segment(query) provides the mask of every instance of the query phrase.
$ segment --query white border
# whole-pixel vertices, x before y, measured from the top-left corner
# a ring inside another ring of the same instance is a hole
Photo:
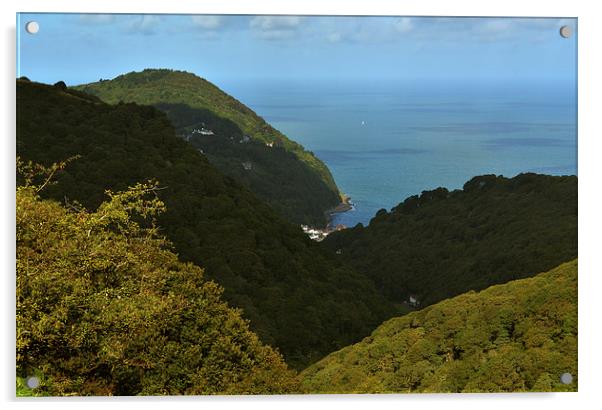
[[[598,104],[602,71],[600,60],[600,15],[595,10],[593,1],[556,1],[528,2],[524,0],[508,0],[493,2],[465,0],[422,0],[418,1],[366,0],[322,1],[308,0],[231,0],[227,2],[216,0],[165,0],[161,1],[111,0],[94,1],[58,0],[1,1],[3,38],[2,45],[2,97],[0,101],[4,132],[2,136],[2,200],[0,204],[2,217],[3,285],[1,354],[2,398],[11,408],[16,405],[27,407],[42,406],[46,408],[74,407],[104,408],[109,404],[118,408],[156,408],[160,406],[214,407],[262,409],[269,408],[328,408],[333,406],[349,408],[384,407],[397,408],[414,406],[429,409],[446,409],[499,408],[535,406],[549,408],[588,408],[602,401],[597,394],[597,383],[601,378],[600,330],[601,268],[598,235],[602,232],[600,220],[600,196],[602,179],[599,123],[602,110]],[[226,398],[91,399],[87,400],[14,401],[14,203],[15,102],[15,15],[17,11],[77,12],[251,14],[330,14],[363,15],[526,16],[579,17],[579,270],[579,393],[571,394],[445,395],[365,396],[337,397],[313,396],[280,398],[276,397]]]
[[[217,14],[302,14],[367,15],[436,15],[451,16],[455,15],[468,16],[549,16],[575,17],[585,6],[563,1],[551,0],[542,3],[508,0],[484,5],[477,1],[457,0],[453,1],[437,0],[425,0],[418,2],[382,0],[361,1],[355,0],[301,0],[259,0],[251,2],[243,0],[231,0],[227,2],[216,0],[206,0],[201,2],[197,0],[160,1],[140,3],[134,0],[115,0],[79,2],[72,0],[57,0],[50,3],[43,0],[23,0],[18,3],[19,11],[39,12],[43,11],[64,12],[159,13],[178,13],[187,14],[194,13]]]

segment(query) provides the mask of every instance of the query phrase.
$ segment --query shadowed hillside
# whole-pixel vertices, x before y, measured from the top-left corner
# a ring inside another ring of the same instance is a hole
[[[522,174],[512,178],[490,175],[475,177],[465,184],[463,190],[450,191],[441,188],[408,198],[389,212],[380,210],[367,227],[360,226],[332,234],[323,242],[334,253],[373,280],[378,290],[395,304],[408,301],[410,296],[424,306],[467,291],[483,289],[491,285],[531,276],[577,257],[577,176],[552,176],[533,174]]]
[[[299,227],[287,222],[248,190],[220,172],[197,150],[176,135],[166,115],[153,107],[130,104],[108,105],[91,96],[65,88],[62,84],[51,86],[19,80],[17,84],[17,154],[24,159],[48,165],[76,155],[82,156],[56,175],[57,183],[45,189],[43,196],[61,201],[77,201],[92,211],[105,199],[105,189],[123,190],[137,182],[155,178],[162,188],[156,192],[168,209],[158,220],[159,225],[183,261],[191,261],[204,268],[208,278],[216,281],[225,288],[224,298],[233,306],[240,307],[263,342],[279,348],[289,364],[300,367],[364,336],[391,314],[391,306],[375,290],[371,282],[354,271],[306,236]]]
[[[291,140],[270,125],[250,109],[209,82],[193,74],[181,71],[148,69],[141,72],[134,72],[119,76],[114,79],[79,86],[75,88],[92,94],[111,104],[122,101],[155,106],[167,113],[180,136],[190,141],[196,148],[201,150],[220,171],[232,177],[255,193],[291,222],[321,226],[326,223],[325,212],[340,203],[341,199],[333,178],[325,164],[299,144]]]

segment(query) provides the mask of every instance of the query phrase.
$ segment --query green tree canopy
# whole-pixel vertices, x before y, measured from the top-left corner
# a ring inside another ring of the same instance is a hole
[[[156,193],[168,209],[157,218],[161,231],[173,244],[180,260],[193,262],[204,269],[206,276],[224,287],[224,298],[233,306],[243,309],[243,314],[264,343],[278,348],[291,366],[300,368],[341,347],[360,339],[393,314],[391,304],[378,294],[370,281],[336,259],[333,254],[308,238],[299,227],[286,221],[250,191],[219,171],[196,149],[176,135],[166,115],[153,107],[130,104],[107,105],[93,96],[77,91],[17,80],[17,153],[24,159],[47,165],[78,155],[79,159],[55,174],[57,183],[42,190],[40,196],[60,201],[78,201],[88,210],[95,211],[105,199],[105,190],[123,191],[140,181],[155,179],[161,182],[162,189]]]
[[[295,377],[275,350],[261,343],[237,310],[230,308],[221,298],[222,289],[213,282],[204,279],[203,271],[193,264],[179,262],[169,243],[158,235],[154,220],[165,207],[156,195],[158,184],[135,184],[129,190],[118,193],[107,191],[108,200],[102,203],[95,212],[89,212],[73,204],[67,209],[53,201],[40,199],[37,194],[39,186],[27,185],[16,189],[17,276],[17,372],[19,376],[43,374],[43,384],[37,389],[42,393],[56,395],[267,394],[289,393],[297,390]],[[135,219],[151,220],[150,227],[144,229]]]
[[[331,354],[301,373],[305,389],[311,392],[330,393],[478,392],[563,391],[577,391],[577,261],[573,260],[537,276],[491,287],[479,293],[471,292],[443,301],[419,311],[387,321],[361,342]],[[572,384],[562,384],[561,377],[565,373],[573,374]]]
[[[381,210],[366,227],[361,226],[330,234],[323,243],[335,254],[340,249],[339,258],[349,262],[360,272],[371,278],[379,290],[392,302],[401,303],[412,295],[424,306],[472,290],[481,290],[491,285],[531,276],[577,257],[577,176],[554,176],[526,173],[510,178],[492,175],[477,176],[467,182],[462,190],[450,191],[440,188],[410,197],[388,212]]]

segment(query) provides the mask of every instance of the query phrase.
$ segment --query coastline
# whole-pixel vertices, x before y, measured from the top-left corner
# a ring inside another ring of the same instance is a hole
[[[341,202],[336,206],[324,212],[326,220],[325,230],[332,230],[336,229],[338,230],[342,229],[346,229],[347,227],[343,225],[337,225],[336,227],[332,225],[334,215],[341,213],[345,213],[354,209],[354,205],[352,201],[350,196],[341,193]]]
[[[351,199],[348,195],[341,194],[341,202],[336,206],[324,212],[326,220],[326,225],[322,228],[317,228],[306,225],[301,225],[302,230],[313,240],[319,242],[326,238],[330,233],[346,229],[348,227],[342,224],[333,225],[332,220],[335,214],[346,212],[354,209],[354,205],[351,201]]]
[[[338,213],[343,213],[353,209],[354,205],[351,201],[351,197],[343,194],[341,196],[341,203],[339,203],[336,207],[329,209],[331,210],[326,211],[330,217],[331,215]]]

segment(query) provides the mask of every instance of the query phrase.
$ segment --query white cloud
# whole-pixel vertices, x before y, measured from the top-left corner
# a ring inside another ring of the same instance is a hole
[[[487,20],[482,23],[479,28],[479,31],[489,33],[506,33],[510,32],[515,28],[516,22],[512,20],[508,19],[490,19],[492,20]]]
[[[393,25],[395,34],[402,32],[415,41],[428,41],[455,44],[468,41],[473,42],[505,42],[510,43],[518,41],[536,41],[557,34],[553,31],[560,27],[562,19],[524,18],[475,18],[471,17],[461,18],[457,17],[427,18],[412,17],[405,21],[399,19]]]
[[[414,24],[411,18],[407,17],[403,17],[398,20],[394,23],[394,26],[397,31],[401,33],[407,33],[413,30],[414,28]]]
[[[80,22],[87,24],[109,24],[115,22],[115,15],[109,14],[80,14],[79,17]]]
[[[478,19],[470,33],[483,41],[512,40],[532,41],[536,42],[552,36],[556,36],[558,28],[570,21],[563,19],[541,18],[490,18],[491,19]]]
[[[161,21],[161,17],[154,15],[144,15],[137,17],[131,21],[128,28],[130,32],[136,33],[149,34],[154,34],[155,30],[157,26]]]
[[[327,35],[327,40],[332,43],[336,43],[340,42],[343,38],[343,35],[339,32],[332,32]]]
[[[568,19],[546,18],[532,18],[526,19],[517,20],[524,25],[535,29],[544,28],[544,29],[548,28],[550,29],[559,28],[563,25],[570,25],[575,23],[575,19]]]
[[[194,25],[207,30],[213,30],[217,29],[222,25],[223,21],[221,16],[209,15],[198,15],[196,16],[192,16],[191,18]]]
[[[303,19],[299,16],[258,16],[251,19],[250,24],[250,28],[257,29],[266,31],[273,30],[289,30],[296,29],[300,24]]]
[[[519,24],[516,20],[491,18],[492,19],[477,20],[469,30],[467,34],[472,37],[486,42],[515,39],[520,37],[523,33]]]
[[[265,30],[267,31],[262,31],[257,33],[258,36],[263,39],[268,40],[283,40],[292,38],[295,32],[291,30]]]
[[[301,27],[302,17],[298,16],[258,16],[251,19],[249,23],[249,27],[256,36],[262,39],[269,40],[283,40],[293,38],[297,32]]]

